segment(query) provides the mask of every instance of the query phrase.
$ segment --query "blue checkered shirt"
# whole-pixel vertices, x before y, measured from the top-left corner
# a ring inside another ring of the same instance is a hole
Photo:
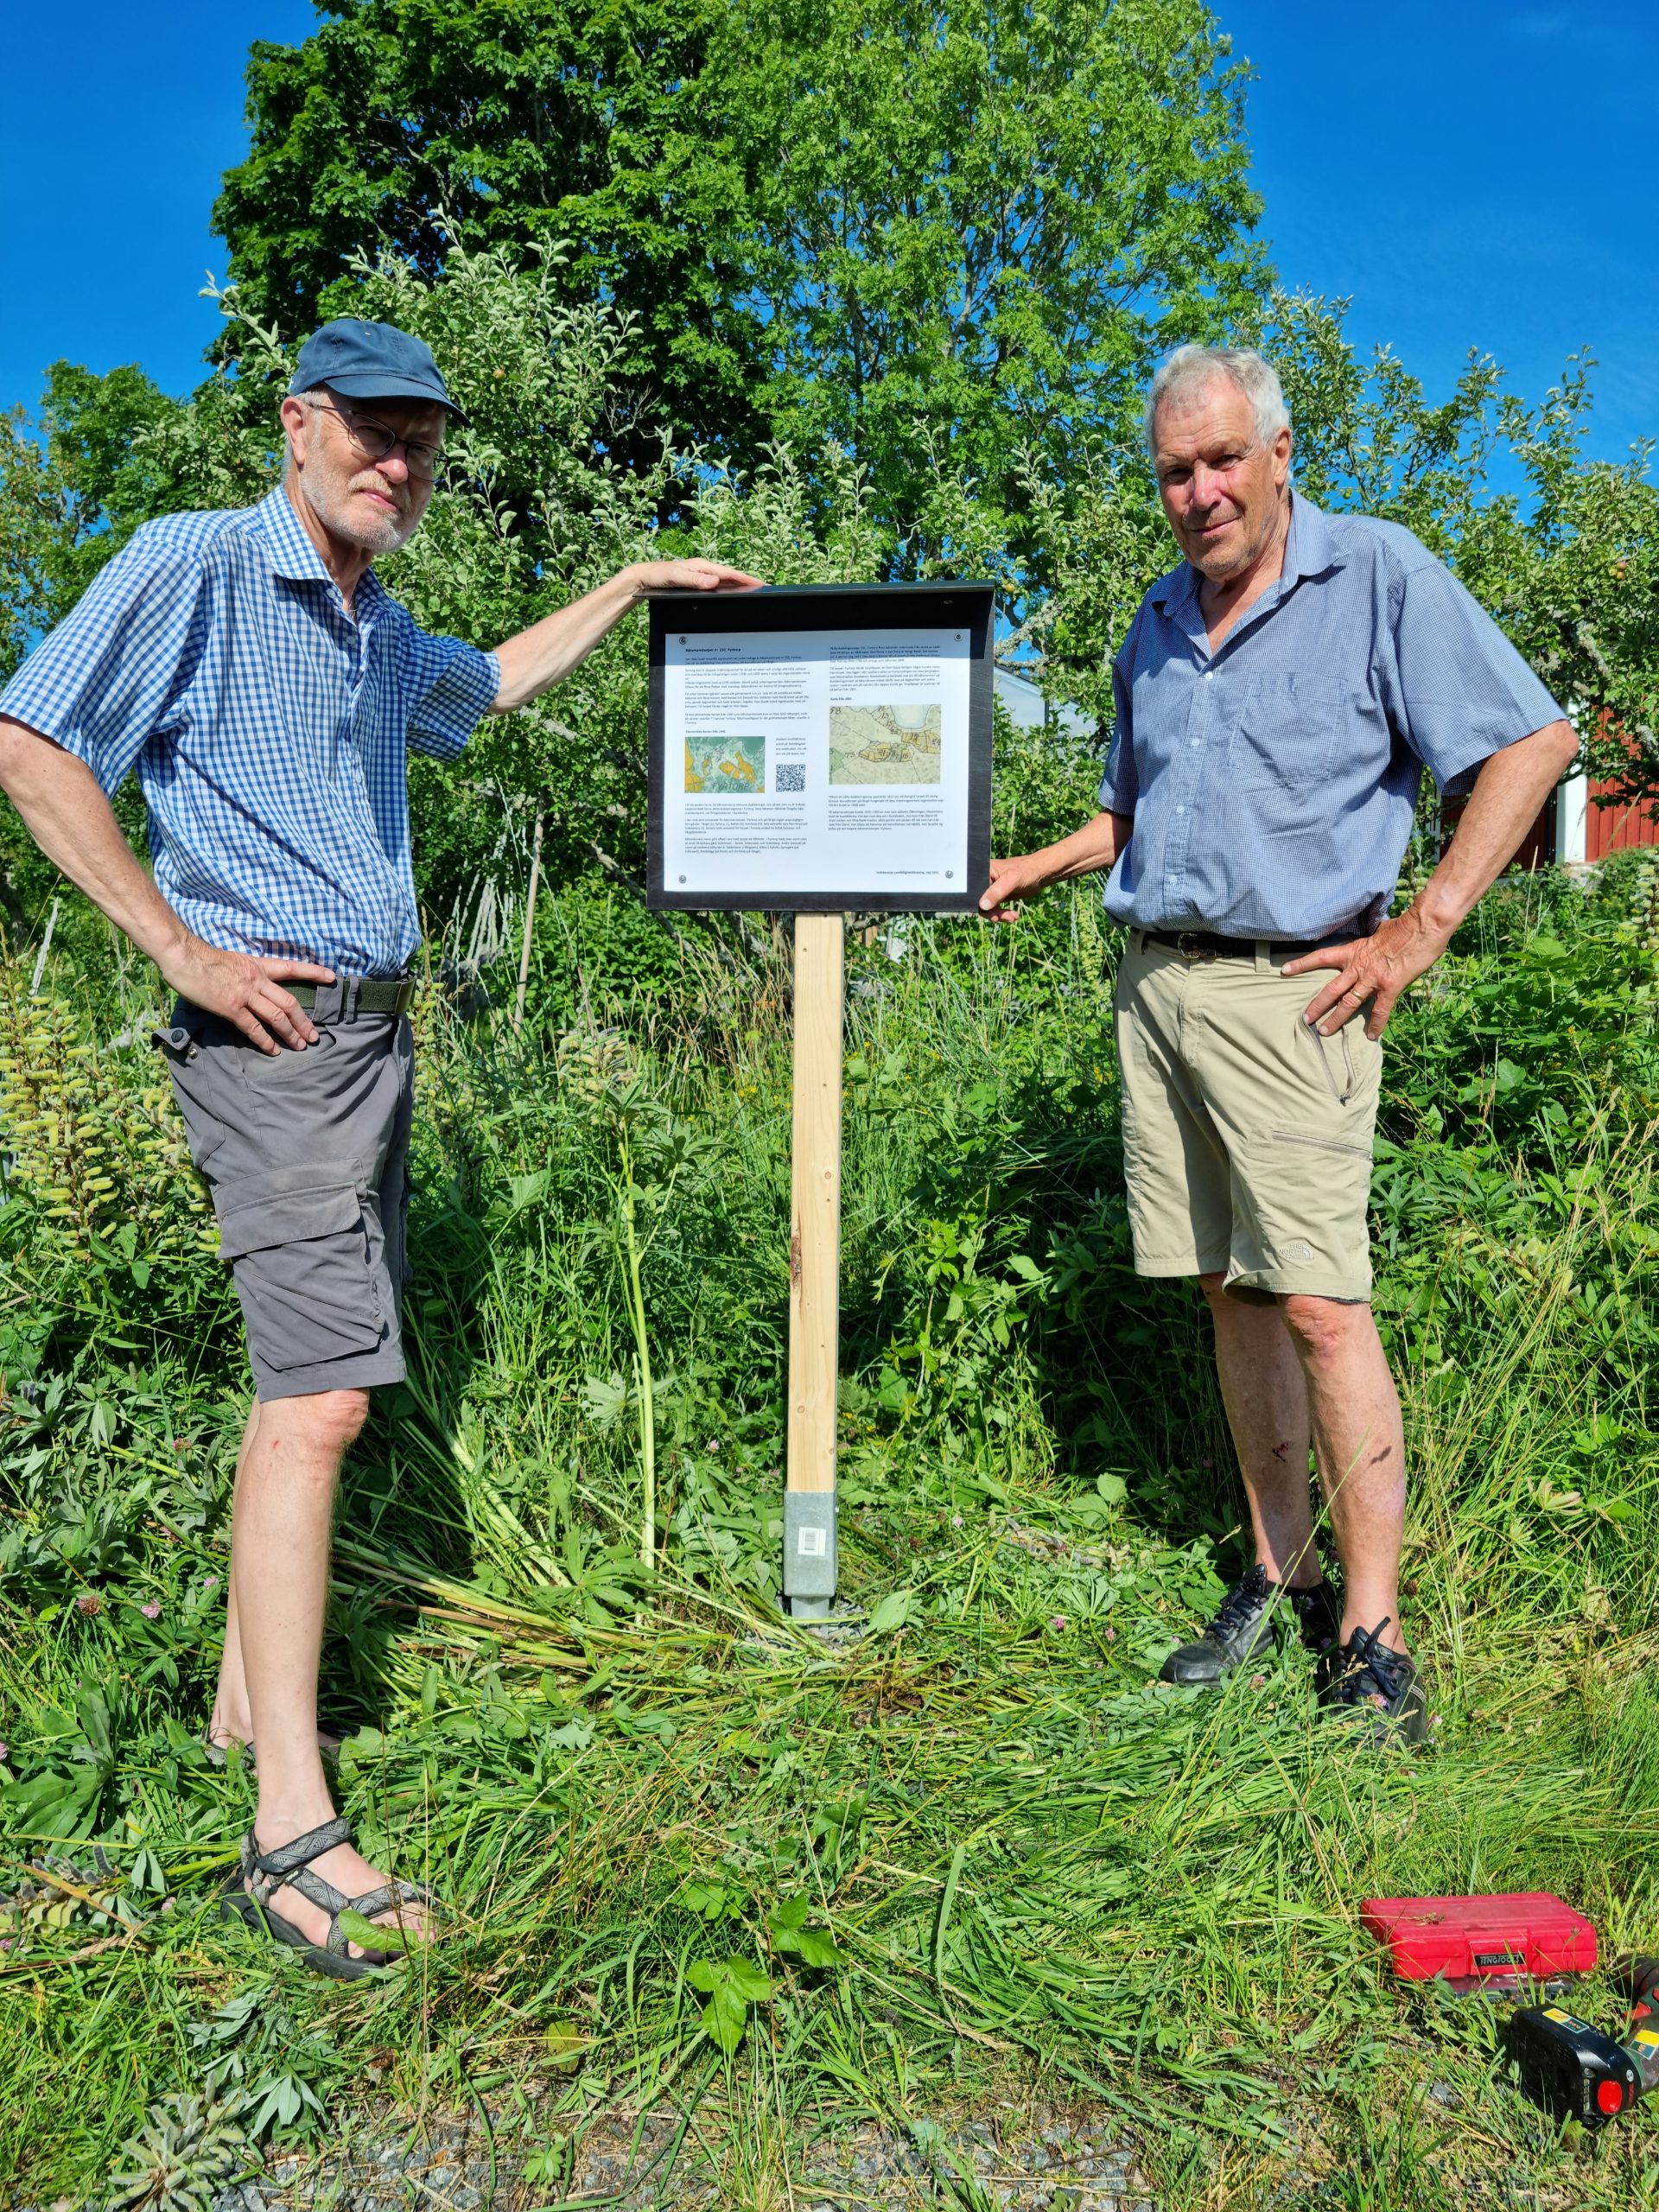
[[[410,858],[406,748],[452,760],[499,688],[495,657],[421,629],[369,571],[357,584],[352,616],[281,486],[252,509],[180,514],[144,524],[0,692],[0,713],[35,728],[85,762],[111,796],[135,768],[148,811],[149,844],[158,888],[190,929],[212,944],[257,954],[311,957],[346,974],[395,975],[405,968],[420,938]]]
[[[1326,938],[1353,924],[1372,930],[1388,911],[1410,833],[1423,767],[1446,792],[1464,791],[1487,757],[1562,717],[1553,696],[1474,598],[1407,529],[1369,517],[1326,514],[1295,496],[1281,575],[1211,652],[1194,570],[1185,563],[1151,588],[1115,663],[1116,734],[1100,794],[1103,807],[1133,816],[1133,833],[1107,883],[1107,912],[1131,928],[1209,928],[1234,937]]]

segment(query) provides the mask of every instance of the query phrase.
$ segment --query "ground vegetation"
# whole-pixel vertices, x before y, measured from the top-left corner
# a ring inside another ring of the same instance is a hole
[[[788,969],[781,945],[676,946],[673,989],[642,993],[620,907],[562,903],[538,938],[526,1025],[425,999],[410,1375],[356,1450],[342,1507],[325,1672],[346,1804],[372,1843],[449,1900],[449,1934],[382,1984],[343,1992],[285,1967],[214,1911],[251,1802],[247,1772],[209,1766],[200,1740],[222,1612],[227,1479],[245,1388],[234,1304],[145,1041],[154,982],[92,917],[68,917],[41,973],[8,964],[0,1019],[7,1124],[0,1630],[5,1640],[0,2175],[19,2203],[317,2157],[355,2130],[424,2131],[481,2111],[518,2202],[558,2203],[591,2145],[636,2131],[723,2204],[780,2204],[874,2126],[921,2160],[907,2183],[973,2205],[975,2125],[1037,2107],[1104,2123],[1159,2204],[1478,2202],[1494,2165],[1545,2205],[1645,2202],[1649,2122],[1592,2146],[1560,2139],[1508,2088],[1486,2013],[1404,2000],[1365,1945],[1356,1906],[1371,1891],[1554,1886],[1595,1916],[1609,1949],[1653,1937],[1657,1459],[1653,1446],[1656,880],[1634,861],[1588,884],[1545,878],[1499,891],[1396,1020],[1374,1205],[1382,1319],[1405,1391],[1414,1485],[1405,1588],[1438,1719],[1421,1758],[1351,1749],[1314,1717],[1306,1659],[1288,1650],[1212,1699],[1157,1686],[1155,1663],[1240,1563],[1240,1504],[1196,1299],[1129,1271],[1107,1003],[1113,949],[1086,886],[1007,934],[913,920],[855,931],[849,993],[842,1470],[846,1626],[823,1641],[777,1610],[787,1211]]]

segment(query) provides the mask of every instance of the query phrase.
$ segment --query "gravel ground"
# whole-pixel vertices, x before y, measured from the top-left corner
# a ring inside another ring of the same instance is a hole
[[[655,2114],[625,2132],[594,2126],[575,2147],[567,2172],[556,2180],[524,2181],[524,2145],[493,2144],[480,2120],[456,2116],[412,2134],[385,2129],[307,2158],[277,2155],[259,2177],[219,2192],[212,2212],[521,2212],[565,2202],[611,2206],[617,2212],[655,2212],[658,2207],[707,2212],[747,2202],[775,2203],[778,2212],[903,2212],[923,2206],[980,2204],[1004,2212],[1159,2212],[1138,2164],[1135,2141],[1117,2123],[1002,2126],[985,2120],[941,2134],[925,2151],[904,2133],[872,2126],[817,2139],[789,2184],[760,2183],[754,2196],[711,2171],[707,2155],[687,2144],[670,2172],[663,2171],[678,2126],[672,2115]]]

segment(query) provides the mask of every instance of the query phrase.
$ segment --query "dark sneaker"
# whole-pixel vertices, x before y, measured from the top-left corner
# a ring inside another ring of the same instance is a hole
[[[1372,1741],[1379,1745],[1395,1740],[1418,1745],[1429,1734],[1426,1700],[1414,1661],[1381,1644],[1380,1637],[1389,1623],[1387,1618],[1374,1629],[1356,1628],[1344,1644],[1333,1647],[1322,1662],[1319,1702],[1327,1711],[1369,1728]]]
[[[1172,1650],[1160,1669],[1160,1679],[1181,1685],[1214,1685],[1229,1673],[1269,1650],[1274,1642],[1275,1613],[1287,1624],[1295,1620],[1304,1642],[1318,1652],[1334,1647],[1340,1616],[1329,1585],[1323,1582],[1306,1591],[1288,1591],[1270,1581],[1258,1562],[1228,1592],[1216,1615],[1197,1640]]]
[[[1329,1581],[1324,1580],[1308,1589],[1289,1589],[1283,1594],[1296,1619],[1302,1644],[1321,1660],[1338,1644],[1342,1607],[1336,1591]]]

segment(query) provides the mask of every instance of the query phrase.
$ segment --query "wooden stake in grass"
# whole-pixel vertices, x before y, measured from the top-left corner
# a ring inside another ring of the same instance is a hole
[[[795,925],[792,1180],[787,1453],[783,1589],[791,1611],[796,1617],[823,1618],[830,1610],[836,1582],[836,1485],[844,916],[799,913]]]

